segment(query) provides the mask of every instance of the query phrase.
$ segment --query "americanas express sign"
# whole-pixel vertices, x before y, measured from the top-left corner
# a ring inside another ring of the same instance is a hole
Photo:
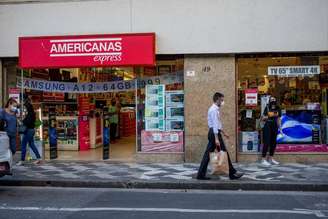
[[[114,66],[134,66],[136,65],[151,66],[155,65],[155,33],[142,33],[138,34],[115,34],[97,35],[63,36],[39,37],[19,37],[19,64],[21,68],[48,68],[71,67]]]
[[[268,75],[273,76],[291,77],[304,76],[309,76],[313,75],[320,74],[320,66],[318,65],[313,65],[309,66],[272,66],[268,67]]]

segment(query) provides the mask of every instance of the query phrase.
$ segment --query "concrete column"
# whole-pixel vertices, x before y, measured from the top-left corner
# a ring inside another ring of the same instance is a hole
[[[223,125],[224,129],[230,136],[230,140],[225,141],[232,160],[236,160],[236,84],[235,57],[201,57],[187,56],[185,59],[185,76],[184,80],[185,100],[185,150],[186,162],[198,162],[201,160],[207,144],[207,135],[208,131],[207,122],[207,111],[213,102],[212,97],[215,92],[222,92],[225,96],[225,104],[222,110]]]

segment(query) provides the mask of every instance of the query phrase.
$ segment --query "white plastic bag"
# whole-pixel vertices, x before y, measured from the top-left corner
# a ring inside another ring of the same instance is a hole
[[[211,172],[212,175],[228,175],[229,173],[229,166],[227,152],[221,150],[219,151],[215,150],[215,151],[210,153],[210,163],[212,171]]]

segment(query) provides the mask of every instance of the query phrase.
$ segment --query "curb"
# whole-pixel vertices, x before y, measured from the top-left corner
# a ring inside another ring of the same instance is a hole
[[[42,187],[68,187],[91,188],[111,188],[134,189],[168,189],[197,190],[234,190],[257,191],[293,191],[316,192],[328,192],[328,183],[287,183],[289,182],[269,183],[244,181],[222,182],[218,181],[212,182],[186,181],[178,181],[174,182],[166,181],[136,181],[132,180],[128,181],[108,181],[74,180],[32,180],[4,179],[0,181],[0,186],[19,186]]]

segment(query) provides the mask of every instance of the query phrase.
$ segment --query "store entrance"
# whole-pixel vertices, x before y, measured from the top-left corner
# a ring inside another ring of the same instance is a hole
[[[134,161],[134,156],[136,152],[136,93],[134,89],[99,93],[81,93],[77,94],[67,93],[49,93],[41,91],[29,90],[25,90],[26,94],[31,98],[37,113],[39,126],[37,128],[37,137],[43,145],[39,150],[43,150],[45,159],[70,160],[88,161],[104,159],[104,153],[108,153],[104,148],[104,132],[108,132],[110,137],[109,154],[109,160],[115,160]],[[136,78],[133,67],[127,68],[102,68],[56,69],[30,70],[25,72],[27,78],[43,80],[47,78],[52,81],[88,83],[107,82],[111,82],[124,83],[124,81],[130,81]],[[49,118],[50,113],[55,111],[55,131],[57,143],[56,152],[56,157],[51,150],[49,137],[53,131],[51,124],[53,123]],[[108,116],[106,121],[105,117],[106,113]]]
[[[45,159],[82,160],[124,159],[124,161],[133,159],[136,152],[136,108],[135,99],[137,91],[135,67],[155,67],[155,33],[135,33],[131,34],[109,34],[87,35],[57,36],[19,37],[19,66],[26,80],[20,82],[25,84],[17,87],[30,88],[26,92],[32,99],[39,114],[38,129],[36,139],[42,147]],[[117,131],[113,135],[118,138],[110,145],[108,131],[112,125]],[[116,101],[113,107],[111,102]],[[126,66],[118,68],[114,66]]]

